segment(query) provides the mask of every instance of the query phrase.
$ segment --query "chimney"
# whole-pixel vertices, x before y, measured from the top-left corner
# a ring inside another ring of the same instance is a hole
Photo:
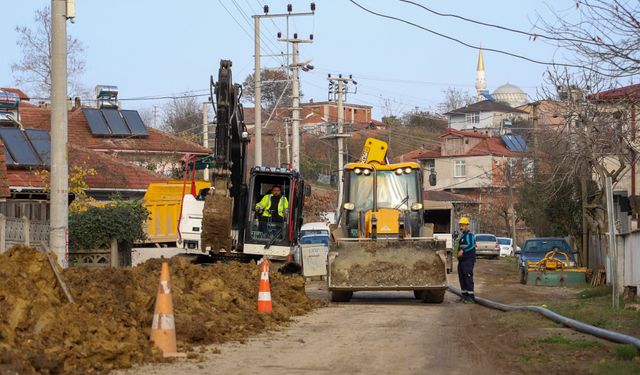
[[[67,110],[69,111],[73,109],[73,105],[72,98],[70,97],[68,97],[67,102]]]
[[[74,110],[81,109],[81,98],[76,96],[74,100]]]

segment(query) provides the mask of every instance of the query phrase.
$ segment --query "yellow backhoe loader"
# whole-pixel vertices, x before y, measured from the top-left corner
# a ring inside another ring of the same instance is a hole
[[[422,170],[418,164],[412,162],[389,164],[386,157],[388,145],[384,142],[370,137],[366,141],[359,161],[347,164],[344,168],[343,200],[338,223],[332,227],[328,263],[328,289],[334,302],[348,302],[355,291],[397,291],[404,290],[413,291],[416,298],[425,302],[439,303],[443,301],[447,285],[444,259],[445,241],[433,238],[433,229],[424,223]]]

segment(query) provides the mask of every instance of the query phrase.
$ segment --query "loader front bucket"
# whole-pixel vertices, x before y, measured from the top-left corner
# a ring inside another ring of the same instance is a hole
[[[445,264],[440,253],[444,253],[445,247],[445,241],[440,241],[430,238],[416,238],[412,239],[381,239],[375,240],[351,239],[339,240],[331,244],[328,260],[328,289],[336,291],[395,290],[422,290],[446,288],[446,271]]]
[[[527,274],[527,284],[539,286],[578,286],[586,283],[585,272],[581,270],[566,270],[562,271],[556,270],[545,270],[541,271],[537,270],[529,270]]]

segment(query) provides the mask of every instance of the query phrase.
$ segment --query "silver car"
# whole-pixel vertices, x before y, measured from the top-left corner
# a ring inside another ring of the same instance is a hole
[[[476,254],[480,256],[487,256],[493,258],[498,258],[500,255],[500,247],[497,240],[496,236],[492,234],[478,234],[475,236],[476,248]]]

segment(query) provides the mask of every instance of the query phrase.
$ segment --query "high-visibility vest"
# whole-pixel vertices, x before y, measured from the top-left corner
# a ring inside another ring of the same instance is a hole
[[[270,206],[271,208],[271,198],[274,194],[266,194],[261,200],[260,202],[256,204],[256,208],[260,208],[263,209],[262,216],[267,217],[271,217]],[[284,217],[284,212],[289,206],[287,198],[285,196],[281,196],[278,205],[278,214],[280,217]]]

